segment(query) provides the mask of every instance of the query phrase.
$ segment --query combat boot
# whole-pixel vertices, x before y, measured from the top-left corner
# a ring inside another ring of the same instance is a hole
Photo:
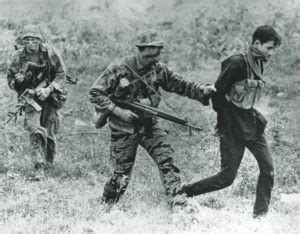
[[[172,198],[170,203],[172,212],[176,213],[177,212],[183,210],[187,207],[188,203],[186,197],[187,196],[181,195],[176,195],[173,197]]]

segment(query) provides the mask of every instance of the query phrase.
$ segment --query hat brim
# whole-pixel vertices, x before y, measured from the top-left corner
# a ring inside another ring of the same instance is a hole
[[[140,44],[136,44],[136,47],[162,47],[164,46],[164,42],[162,41],[156,41],[158,42],[144,43]]]
[[[29,33],[24,35],[21,37],[22,40],[28,37],[31,37],[39,39],[43,41],[44,41],[44,39],[42,35],[32,34]]]

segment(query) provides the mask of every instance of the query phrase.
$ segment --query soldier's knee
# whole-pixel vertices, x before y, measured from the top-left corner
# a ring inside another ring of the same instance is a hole
[[[158,140],[152,147],[150,150],[150,154],[157,158],[165,156],[171,156],[174,152],[174,151],[170,144],[169,144],[163,140]]]
[[[52,137],[56,134],[58,133],[60,127],[59,120],[58,118],[52,118],[54,119],[50,119],[48,124],[47,127],[48,135],[52,136]]]
[[[118,174],[129,175],[133,167],[134,163],[133,161],[129,161],[127,162],[119,163],[116,167],[114,173]]]
[[[30,136],[30,144],[33,149],[35,149],[39,147],[40,147],[40,146],[42,143],[40,135],[35,133],[31,133]]]
[[[164,173],[168,173],[170,171],[177,173],[179,173],[180,172],[178,168],[174,165],[173,158],[171,157],[167,157],[169,158],[165,158],[165,160],[159,162],[158,165],[159,169]]]
[[[47,131],[48,135],[52,137],[56,134],[57,134],[60,128],[60,122],[58,116],[56,112],[53,113],[49,112],[48,111],[46,117],[44,113],[42,120],[41,118],[41,126],[48,130]]]
[[[23,124],[24,129],[30,132],[33,132],[40,127],[40,113],[35,111],[32,107],[28,106],[25,110],[25,115],[24,126]]]
[[[173,163],[173,156],[174,151],[169,144],[162,144],[158,146],[153,150],[153,157],[154,157],[156,162],[157,162],[159,167],[167,167],[172,165]]]

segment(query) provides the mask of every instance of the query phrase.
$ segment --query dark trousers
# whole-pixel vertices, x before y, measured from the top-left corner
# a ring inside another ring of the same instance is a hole
[[[202,180],[188,183],[184,185],[184,190],[188,196],[193,196],[205,193],[222,189],[231,185],[235,178],[243,156],[246,147],[251,151],[258,163],[260,171],[256,191],[256,198],[254,208],[254,216],[260,215],[266,213],[270,202],[271,194],[274,182],[274,171],[272,158],[264,134],[259,134],[255,140],[244,140],[238,139],[231,135],[221,135],[220,138],[221,166],[221,170],[218,174]]]

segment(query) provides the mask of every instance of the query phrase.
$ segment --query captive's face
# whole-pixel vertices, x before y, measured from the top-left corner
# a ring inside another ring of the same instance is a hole
[[[38,38],[32,37],[27,37],[23,39],[23,42],[25,46],[27,51],[30,52],[37,52],[39,48],[39,46],[40,40]]]
[[[254,45],[259,51],[263,53],[266,60],[268,61],[274,53],[275,52],[274,41],[269,41],[265,43],[262,44],[259,40],[256,40],[254,44]]]

